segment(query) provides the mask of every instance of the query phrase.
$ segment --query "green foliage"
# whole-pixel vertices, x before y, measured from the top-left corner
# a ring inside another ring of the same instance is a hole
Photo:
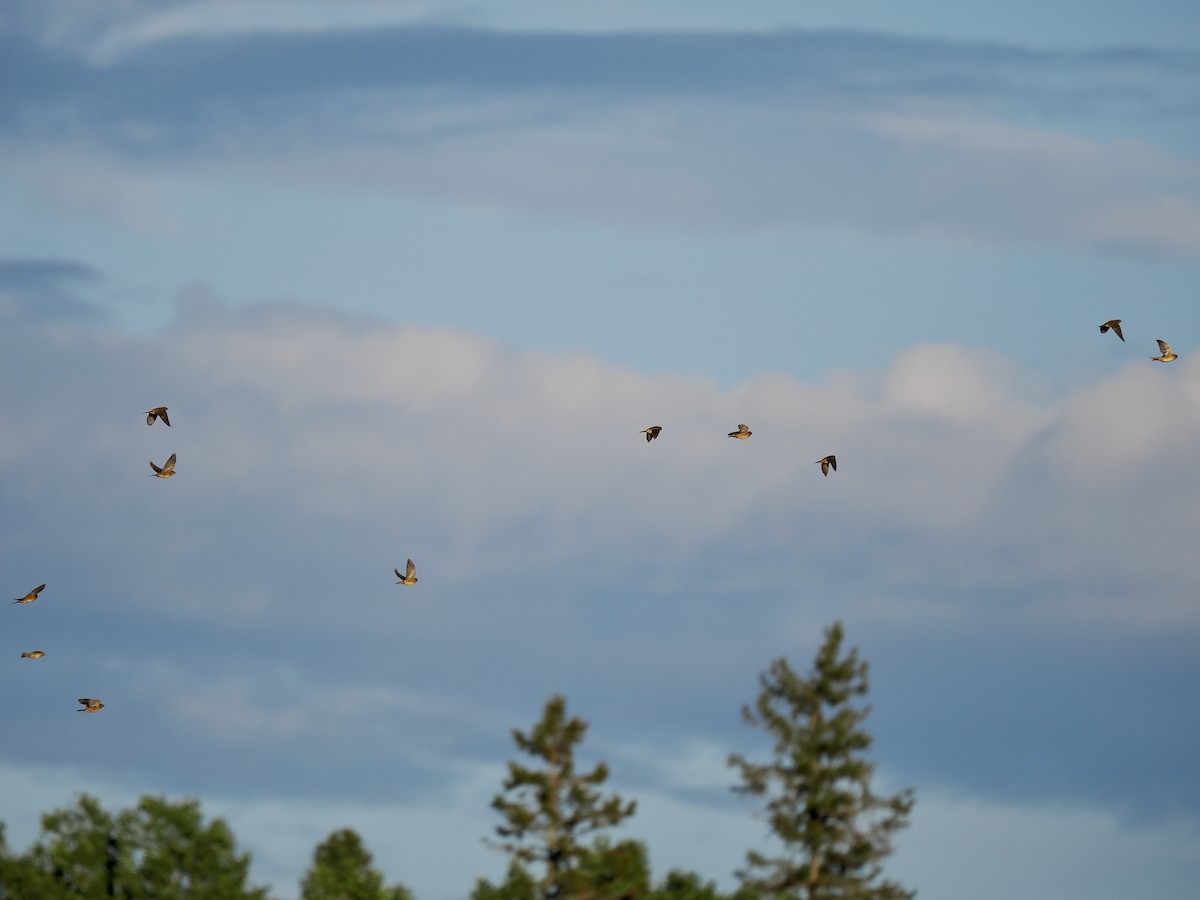
[[[351,829],[343,829],[333,833],[314,850],[312,865],[304,877],[301,887],[301,900],[412,900],[411,893],[403,886],[385,887],[383,874],[372,867],[372,856],[365,848],[359,835]]]
[[[0,898],[35,897],[41,900],[64,898],[143,900],[266,900],[266,889],[246,887],[250,856],[237,853],[233,835],[221,819],[205,824],[197,801],[169,802],[161,798],[143,797],[137,806],[114,817],[104,811],[96,799],[82,794],[74,807],[43,814],[41,835],[25,856],[14,859],[5,852],[0,861]]]
[[[593,847],[585,848],[580,854],[578,867],[564,875],[564,895],[583,900],[641,900],[650,896],[650,872],[646,848],[641,842],[627,840],[614,845],[601,836]]]
[[[506,820],[495,830],[505,840],[496,845],[512,855],[515,862],[541,864],[545,870],[539,885],[543,897],[575,896],[586,888],[581,870],[583,861],[596,862],[580,839],[599,830],[617,825],[635,812],[636,802],[624,803],[618,795],[602,796],[597,788],[608,778],[607,766],[600,762],[589,773],[576,773],[573,752],[586,733],[587,723],[577,717],[567,718],[565,698],[556,695],[547,702],[541,721],[527,734],[515,729],[512,734],[518,749],[544,763],[544,768],[532,769],[510,761],[503,793],[496,796],[492,805]]]
[[[537,880],[515,859],[510,862],[505,881],[500,886],[495,886],[480,877],[471,896],[471,900],[535,900],[540,896]]]
[[[701,880],[700,876],[695,873],[678,870],[672,870],[649,896],[649,900],[726,900],[727,896],[731,900],[757,900],[758,895],[749,888],[741,888],[732,895],[724,895],[719,892],[714,882]]]
[[[869,786],[875,766],[863,756],[873,739],[861,726],[870,708],[852,704],[868,693],[867,666],[854,648],[842,656],[843,629],[840,621],[829,628],[808,678],[800,678],[781,657],[759,678],[762,690],[753,708],[743,708],[744,719],[774,736],[774,759],[761,765],[734,754],[729,761],[741,774],[740,793],[766,798],[766,814],[773,832],[783,844],[787,853],[773,858],[754,851],[747,852],[747,869],[738,873],[745,885],[768,896],[820,900],[906,900],[914,895],[892,881],[879,881],[881,860],[891,853],[891,834],[905,826],[914,801],[911,789],[886,798],[875,795]]]

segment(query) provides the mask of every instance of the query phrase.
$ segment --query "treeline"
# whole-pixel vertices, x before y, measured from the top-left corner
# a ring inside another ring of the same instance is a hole
[[[502,789],[491,802],[502,821],[487,842],[510,857],[507,875],[499,885],[481,879],[470,892],[472,900],[755,900],[766,897],[811,900],[909,900],[915,893],[882,876],[882,862],[891,851],[891,835],[905,825],[914,801],[911,789],[881,798],[870,789],[874,765],[865,756],[872,739],[863,727],[868,667],[853,648],[843,651],[843,627],[831,626],[808,674],[799,675],[781,657],[760,676],[761,691],[754,704],[742,708],[745,721],[767,732],[773,741],[771,757],[759,763],[734,754],[728,761],[740,780],[733,789],[755,800],[783,850],[777,855],[748,850],[736,892],[726,895],[697,873],[674,870],[657,883],[652,882],[647,848],[638,841],[613,842],[605,832],[635,814],[637,803],[603,791],[609,768],[602,762],[587,771],[576,770],[575,751],[586,734],[587,722],[567,713],[565,698],[556,695],[547,702],[542,717],[528,732],[512,731],[523,761],[510,761]],[[250,854],[238,850],[233,833],[221,819],[206,821],[197,801],[143,797],[135,807],[110,815],[94,798],[82,794],[73,807],[43,814],[41,834],[24,854],[10,852],[0,822],[0,900],[268,900],[268,889],[248,884]],[[403,885],[387,885],[356,831],[343,828],[318,845],[298,891],[302,900],[412,900]]]

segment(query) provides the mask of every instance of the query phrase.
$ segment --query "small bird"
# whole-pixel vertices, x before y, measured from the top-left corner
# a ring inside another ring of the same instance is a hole
[[[146,422],[148,426],[152,426],[157,418],[161,418],[164,423],[169,427],[170,425],[169,419],[167,414],[168,408],[164,406],[160,406],[147,411],[147,418]]]
[[[175,474],[174,467],[176,463],[176,454],[172,453],[161,468],[151,461],[149,464],[155,473],[150,477],[165,478],[169,478]]]
[[[407,559],[406,574],[402,575],[398,569],[394,570],[397,577],[399,579],[398,584],[410,585],[417,583],[418,579],[415,573],[415,566],[412,560]]]
[[[662,430],[662,426],[655,425],[643,430],[646,435],[646,441],[649,442],[657,438]]]
[[[1124,342],[1123,334],[1120,325],[1122,320],[1118,319],[1112,319],[1099,326],[1100,333],[1105,333],[1110,329]]]
[[[1161,355],[1156,357],[1151,357],[1153,361],[1169,362],[1178,358],[1177,354],[1173,353],[1168,343],[1161,339],[1157,340]]]
[[[728,436],[731,437],[743,440],[747,439],[753,434],[748,428],[746,424],[738,424],[738,431],[728,433]]]
[[[40,650],[35,650],[21,653],[21,658],[39,659],[45,656],[44,652]]]
[[[822,474],[827,477],[829,470],[832,469],[836,472],[837,466],[836,455],[829,455],[815,462],[821,466]]]
[[[26,604],[31,603],[38,599],[38,596],[42,590],[47,586],[44,583],[32,589],[26,596],[12,601],[17,604]]]
[[[79,698],[78,701],[84,707],[76,711],[92,713],[101,710],[106,705],[98,699],[88,698]]]

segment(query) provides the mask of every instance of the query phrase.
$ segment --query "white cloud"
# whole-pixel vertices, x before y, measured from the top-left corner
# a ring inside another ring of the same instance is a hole
[[[889,186],[888,207],[902,211],[896,191],[913,203],[924,202],[931,212],[929,225],[944,228],[958,220],[966,235],[983,241],[1001,237],[1031,245],[1047,239],[1055,243],[1062,238],[1084,245],[1155,251],[1194,259],[1200,249],[1200,207],[1194,190],[1200,170],[1197,160],[1175,158],[1148,144],[1128,140],[1104,143],[1042,128],[1032,128],[975,115],[890,112],[862,117],[866,127],[896,142],[890,155],[904,161],[905,177]]]
[[[772,545],[782,552],[745,573],[716,560],[715,583],[781,589],[802,569],[819,584],[847,564],[862,601],[921,584],[926,611],[937,608],[940,586],[1018,583],[1053,607],[1057,588],[1087,571],[1174,588],[1128,611],[1140,624],[1198,620],[1171,596],[1200,582],[1187,542],[1200,522],[1200,484],[1191,473],[1190,449],[1200,432],[1200,391],[1187,358],[1166,369],[1148,361],[1130,364],[1100,384],[1035,403],[1012,364],[983,350],[947,345],[914,347],[872,377],[807,386],[784,376],[763,376],[725,392],[706,380],[642,375],[578,355],[523,354],[465,333],[346,319],[288,304],[235,310],[191,303],[160,338],[97,342],[100,385],[117,389],[126,356],[141,358],[157,384],[171,384],[173,429],[118,434],[106,408],[76,409],[64,418],[47,393],[33,419],[9,434],[44,428],[49,445],[83,444],[91,465],[63,473],[60,490],[77,497],[103,466],[139,473],[137,518],[155,521],[172,534],[179,509],[190,508],[189,538],[166,542],[147,564],[154,573],[192,564],[193,545],[222,540],[223,523],[235,515],[236,533],[257,534],[266,560],[282,560],[336,522],[341,550],[357,560],[378,553],[384,573],[412,555],[430,586],[542,576],[568,564],[579,587],[621,583],[626,565],[652,569],[660,590],[674,590],[695,576],[689,570],[716,546],[756,556]],[[324,596],[294,597],[264,574],[216,591],[177,585],[179,611],[218,611],[244,620],[324,605]],[[178,476],[167,483],[148,478],[144,459],[179,453]],[[33,473],[40,467],[13,436],[0,442],[0,454]],[[840,470],[823,479],[813,461],[837,453]],[[747,443],[724,437],[741,421],[756,433]],[[663,436],[648,446],[638,432],[649,424],[663,424]],[[134,499],[103,483],[117,509]],[[420,532],[397,526],[396,516],[422,522]]]

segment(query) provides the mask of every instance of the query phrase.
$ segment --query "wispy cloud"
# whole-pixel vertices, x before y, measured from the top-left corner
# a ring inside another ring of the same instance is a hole
[[[1182,52],[1064,54],[995,45],[964,45],[853,32],[782,32],[770,34],[533,34],[444,27],[397,27],[317,33],[163,37],[104,65],[31,47],[10,37],[23,88],[9,97],[6,159],[21,161],[29,183],[62,198],[95,197],[98,172],[137,166],[138,193],[158,194],[182,174],[240,176],[438,199],[529,214],[707,232],[829,227],[1000,246],[1060,245],[1194,258],[1200,243],[1196,159],[1146,142],[1137,119],[1153,106],[1169,121],[1186,117],[1197,101],[1196,61]],[[70,190],[54,189],[60,172],[77,173]],[[1104,122],[1103,136],[1088,133],[1093,122]]]
[[[71,260],[0,258],[0,319],[31,320],[100,320],[103,316],[100,308],[83,297],[80,289],[101,281],[101,274],[91,267]]]

